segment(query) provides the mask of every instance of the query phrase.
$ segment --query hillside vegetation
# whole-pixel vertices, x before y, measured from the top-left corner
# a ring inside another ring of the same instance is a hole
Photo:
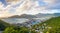
[[[3,31],[7,26],[8,28],[9,24],[1,20],[0,21],[0,31]]]
[[[44,22],[44,24],[45,22],[47,26],[50,27],[51,27],[50,32],[51,33],[60,33],[60,17],[55,17],[57,18],[53,18]]]
[[[45,24],[46,22],[47,26],[50,26],[54,28],[60,28],[60,17],[55,17],[57,18],[53,18],[44,22]]]
[[[56,18],[52,18],[44,22],[33,26],[32,28],[36,28],[34,29],[38,28],[38,30],[43,31],[45,33],[60,33],[60,17],[54,17]]]
[[[5,29],[3,33],[60,33],[60,17],[55,17],[53,18],[52,18],[44,22],[34,25],[31,25],[33,26],[29,28],[25,27],[18,27],[20,26],[14,27],[15,26],[8,27]]]

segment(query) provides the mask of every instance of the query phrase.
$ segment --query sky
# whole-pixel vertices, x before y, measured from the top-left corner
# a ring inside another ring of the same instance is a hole
[[[0,17],[8,17],[14,15],[29,14],[34,15],[40,13],[46,14],[50,13],[48,14],[60,13],[60,0],[0,0]]]

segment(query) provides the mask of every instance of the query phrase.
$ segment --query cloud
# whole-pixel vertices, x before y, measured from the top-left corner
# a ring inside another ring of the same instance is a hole
[[[20,0],[6,0],[7,3],[13,5],[17,4],[17,2],[18,4]]]
[[[57,1],[53,0],[43,0],[43,2],[45,2],[49,4],[53,4]]]
[[[1,12],[4,8],[2,3],[0,1],[0,10]]]
[[[38,3],[38,1],[34,0],[36,1],[32,1],[28,0],[30,1],[27,0],[25,1],[21,4],[21,5],[16,8],[16,14],[20,14],[18,15],[25,14],[32,14],[32,15],[40,13],[40,11],[44,10],[46,8],[44,7],[40,7]]]
[[[60,9],[60,0],[49,0],[47,1],[47,0],[45,0],[46,3],[51,3],[47,5],[46,9],[49,10],[50,9],[50,10],[57,9],[57,10]],[[50,1],[50,2],[49,2]]]
[[[9,4],[7,7],[4,7],[4,5],[1,1],[0,3],[0,17],[7,17],[12,15],[13,14],[9,13],[9,9],[11,8]]]
[[[17,7],[15,12],[17,13],[15,14],[21,14],[19,15],[26,13],[24,14],[29,14],[27,13],[32,14],[36,14],[37,10],[37,9],[41,9],[37,7],[39,7],[38,1],[33,1],[27,0],[23,1],[25,0],[21,1],[22,3],[23,4],[19,3],[20,5]],[[36,11],[35,9],[36,7]]]
[[[0,8],[1,6],[0,11],[0,15],[11,16],[11,15],[15,15],[28,14],[32,14],[32,15],[40,13],[54,13],[58,12],[58,9],[60,9],[60,0],[6,0],[7,5],[8,6],[4,7],[5,5],[0,2]],[[40,5],[43,4],[42,6]]]

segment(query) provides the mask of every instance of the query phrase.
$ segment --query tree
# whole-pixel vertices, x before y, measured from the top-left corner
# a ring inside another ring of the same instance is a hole
[[[4,31],[6,27],[10,26],[11,25],[1,20],[0,21],[0,31]]]
[[[23,27],[15,27],[11,26],[13,27],[7,27],[3,33],[29,33],[29,30],[27,28]]]

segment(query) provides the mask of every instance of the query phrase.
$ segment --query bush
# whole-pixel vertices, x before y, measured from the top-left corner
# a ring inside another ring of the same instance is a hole
[[[23,27],[18,28],[20,27],[7,27],[3,33],[28,33],[29,31],[29,30]]]
[[[16,27],[10,26],[12,27],[7,27],[3,33],[27,33],[32,32],[30,33],[35,33],[35,31],[30,31],[28,28],[24,27]]]

